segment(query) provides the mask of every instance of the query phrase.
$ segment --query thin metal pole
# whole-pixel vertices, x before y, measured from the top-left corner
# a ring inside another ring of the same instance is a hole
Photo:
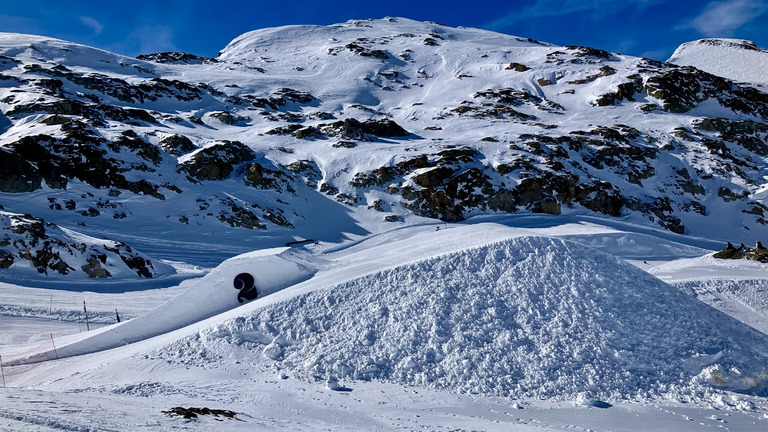
[[[84,300],[83,303],[85,318],[87,331],[89,331],[89,325],[87,311],[86,307],[86,303]]]
[[[4,374],[4,370],[2,364],[2,356],[0,356],[0,372],[2,372],[3,387],[5,388],[6,386]]]
[[[58,356],[54,341],[52,334],[51,332],[50,335],[51,340],[54,350],[55,355],[57,360],[59,359]]]

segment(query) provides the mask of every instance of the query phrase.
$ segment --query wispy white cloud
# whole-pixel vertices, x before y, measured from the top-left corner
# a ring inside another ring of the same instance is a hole
[[[667,0],[625,0],[621,1],[611,0],[536,0],[532,5],[525,8],[514,10],[488,24],[486,28],[498,30],[506,26],[527,20],[565,15],[576,13],[585,13],[595,17],[601,17],[613,14],[631,7],[641,8],[660,3]]]
[[[139,53],[149,53],[169,51],[177,51],[177,47],[173,41],[175,36],[174,31],[170,26],[162,25],[146,25],[138,28],[129,35],[129,38],[133,44],[137,48]]]
[[[79,18],[82,23],[93,30],[95,36],[98,36],[103,31],[104,27],[99,21],[89,16],[80,16]]]
[[[726,0],[724,1],[716,1],[710,2],[698,16],[693,19],[682,24],[680,28],[693,28],[703,35],[710,37],[725,37],[732,36],[737,29],[754,20],[768,11],[768,0]]]

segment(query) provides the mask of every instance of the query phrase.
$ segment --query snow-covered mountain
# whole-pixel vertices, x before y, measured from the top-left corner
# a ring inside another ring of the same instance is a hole
[[[752,41],[737,39],[702,39],[682,44],[673,54],[667,62],[683,66],[693,66],[706,72],[726,78],[733,81],[766,87],[768,80],[765,75],[765,71],[768,66],[768,50],[759,47]]]
[[[397,18],[352,21],[332,26],[291,26],[253,31],[236,38],[213,59],[182,53],[161,53],[131,58],[64,41],[25,35],[0,35],[0,156],[3,223],[0,241],[0,265],[25,274],[162,277],[174,271],[158,264],[158,259],[211,266],[232,255],[305,238],[336,242],[434,218],[451,223],[484,214],[529,213],[606,216],[715,240],[754,243],[765,230],[768,96],[762,90],[696,69],[577,46],[564,47],[486,31]],[[121,259],[86,245],[116,242],[142,252],[141,263],[123,254]],[[21,221],[38,221],[45,231],[24,229]],[[85,243],[54,235],[60,231],[92,240]],[[147,269],[119,272],[123,265]]]
[[[765,235],[767,96],[758,85],[738,83],[697,68],[623,56],[585,47],[562,47],[491,32],[390,18],[324,26],[294,26],[254,31],[237,38],[214,59],[182,53],[159,53],[130,58],[60,40],[22,35],[0,34],[0,370],[0,429],[5,430],[380,430],[713,430],[763,431],[768,420],[768,263],[714,257],[726,240],[753,244]],[[718,257],[768,256],[760,242],[753,249],[729,246]],[[248,279],[257,298],[241,302]]]

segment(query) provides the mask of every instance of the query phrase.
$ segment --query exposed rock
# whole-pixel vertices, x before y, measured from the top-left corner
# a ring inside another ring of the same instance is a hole
[[[205,407],[201,408],[193,407],[188,408],[180,407],[174,407],[167,411],[162,411],[162,413],[172,416],[180,416],[186,419],[197,419],[199,415],[211,415],[215,417],[221,416],[227,418],[232,418],[236,419],[236,413],[228,410],[212,409]]]
[[[322,134],[316,127],[310,126],[306,126],[308,127],[303,127],[298,129],[290,134],[294,137],[300,139],[321,138]]]
[[[9,268],[14,262],[14,255],[4,250],[0,249],[0,268]]]
[[[322,178],[322,172],[315,161],[307,160],[299,160],[288,165],[287,169],[297,175],[302,177],[306,185],[312,188],[317,188],[318,183]],[[263,177],[263,166],[262,169],[262,174],[259,174]]]
[[[544,213],[548,214],[557,215],[561,214],[561,206],[554,197],[548,197],[536,203],[532,207],[532,211],[535,213]]]
[[[617,104],[624,100],[631,101],[635,101],[635,94],[643,92],[642,79],[638,76],[634,76],[634,80],[617,85],[616,91],[598,96],[594,102],[599,106],[608,106]]]
[[[174,64],[182,63],[185,64],[210,64],[217,63],[219,59],[208,57],[204,57],[182,52],[157,52],[159,53],[144,54],[138,55],[136,58],[140,60],[148,61],[157,63]]]
[[[368,57],[372,57],[380,59],[385,60],[389,59],[389,56],[384,52],[380,50],[376,49],[368,49],[355,43],[350,43],[345,46],[346,49],[355,53],[361,56]]]
[[[438,167],[412,177],[412,181],[418,185],[427,188],[433,188],[444,184],[444,182],[454,174],[456,170],[446,167]]]
[[[603,60],[611,60],[615,57],[610,53],[606,51],[599,49],[592,48],[583,46],[566,46],[565,49],[572,51],[573,56],[579,58],[589,58]]]
[[[257,215],[255,214],[249,209],[238,204],[233,199],[226,199],[222,201],[229,206],[226,212],[222,211],[218,217],[220,221],[224,222],[233,227],[240,227],[248,229],[258,229],[265,230],[266,228],[260,221]]]
[[[409,135],[409,133],[399,125],[393,121],[388,119],[384,119],[380,120],[368,120],[362,123],[360,127],[363,133],[379,137],[404,137]]]
[[[250,148],[237,141],[222,141],[218,143],[200,150],[191,156],[192,157],[181,165],[181,168],[195,178],[201,180],[222,180],[230,176],[238,165],[254,160],[256,156]]]
[[[524,72],[530,70],[530,67],[526,66],[526,65],[514,62],[512,62],[504,69],[509,70],[513,70],[517,72]]]
[[[749,260],[757,261],[765,263],[768,263],[768,248],[765,248],[760,241],[757,241],[755,248],[747,249],[745,253],[745,258]]]
[[[175,156],[179,156],[188,153],[197,149],[197,148],[189,138],[185,136],[177,134],[172,134],[160,140],[161,147],[168,153]]]
[[[735,248],[731,242],[728,242],[726,248],[713,254],[713,257],[719,259],[744,259],[766,263],[768,263],[768,248],[765,248],[759,240],[754,248],[748,248],[742,243],[739,248]]]
[[[81,270],[87,274],[91,278],[108,278],[112,276],[101,264],[106,260],[106,255],[102,255],[103,259],[100,257],[92,256],[87,259],[87,263],[81,267]]]
[[[150,260],[133,251],[131,247],[122,242],[114,242],[114,245],[110,246],[104,245],[104,250],[117,254],[120,258],[130,269],[135,271],[138,276],[146,278],[152,278],[155,273],[155,269]]]
[[[332,144],[333,149],[334,148],[347,148],[349,149],[357,147],[356,143],[352,141],[341,140],[336,143]]]
[[[239,123],[246,122],[248,118],[233,114],[229,112],[224,112],[218,111],[220,112],[215,112],[209,113],[210,117],[214,118],[223,123],[229,125],[235,125]]]
[[[266,132],[266,134],[271,135],[286,135],[291,134],[296,131],[303,128],[303,126],[298,124],[288,124],[288,125],[272,129]]]
[[[11,193],[20,193],[29,192],[40,189],[42,182],[42,177],[36,168],[21,156],[4,148],[0,148],[0,191]]]

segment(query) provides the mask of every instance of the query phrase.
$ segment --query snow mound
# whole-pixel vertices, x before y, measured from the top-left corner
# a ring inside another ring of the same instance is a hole
[[[230,363],[233,357],[253,359],[254,354],[279,369],[293,371],[298,377],[325,382],[336,380],[376,380],[469,393],[509,397],[572,398],[583,396],[604,398],[668,396],[671,389],[679,388],[678,395],[713,387],[764,394],[767,384],[768,337],[616,258],[577,244],[545,237],[519,237],[492,244],[443,255],[389,269],[271,304],[165,347],[157,353],[168,360],[191,364]]]
[[[703,39],[681,44],[667,62],[683,66],[693,66],[709,73],[727,78],[734,81],[763,85],[768,85],[764,72],[768,66],[768,50],[759,47],[751,41],[738,39]]]

